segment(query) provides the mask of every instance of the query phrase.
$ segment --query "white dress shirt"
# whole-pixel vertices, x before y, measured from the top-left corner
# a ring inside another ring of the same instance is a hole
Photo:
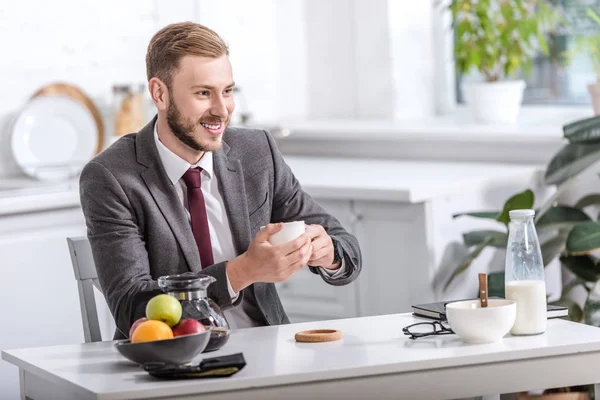
[[[197,164],[192,165],[178,156],[166,147],[158,138],[157,126],[155,123],[154,136],[160,159],[168,177],[175,187],[178,196],[183,205],[191,224],[187,195],[187,188],[183,176],[188,169],[198,167],[202,168],[201,175],[201,188],[204,198],[214,262],[217,263],[233,259],[237,256],[234,246],[227,215],[222,197],[218,189],[218,183],[213,166],[213,152],[206,152]],[[250,318],[240,305],[224,311],[231,328],[244,328],[257,326],[259,324]],[[333,271],[321,268],[324,272],[332,278],[342,275],[345,269],[343,261],[341,267]],[[239,294],[234,292],[227,277],[227,285],[232,302],[236,300]]]

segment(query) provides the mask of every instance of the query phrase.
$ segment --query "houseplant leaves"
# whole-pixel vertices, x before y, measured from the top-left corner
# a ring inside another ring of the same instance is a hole
[[[550,208],[536,223],[536,228],[546,227],[557,228],[571,228],[573,225],[590,220],[589,216],[584,212],[577,208],[568,206],[559,205]]]
[[[586,282],[596,282],[600,277],[600,268],[592,257],[585,255],[579,256],[561,256],[560,259],[562,265],[582,280]]]
[[[591,143],[600,141],[600,116],[597,116],[588,118],[570,123],[563,126],[564,137],[568,139],[570,143]]]
[[[465,271],[487,246],[492,242],[493,238],[489,238],[480,244],[470,253],[467,256],[462,262],[452,273],[450,277],[444,286],[443,290],[445,291],[456,277]]]
[[[546,170],[545,177],[546,184],[551,185],[559,185],[587,168],[596,162],[600,157],[600,143],[594,144],[569,144],[562,148],[551,160]]]
[[[501,213],[500,211],[485,211],[481,212],[470,212],[454,214],[452,218],[457,218],[463,216],[469,216],[477,218],[493,219],[496,220]]]
[[[487,241],[490,237],[492,239],[489,243],[490,246],[500,248],[506,248],[508,235],[504,232],[489,230],[479,230],[477,231],[473,231],[463,234],[463,239],[466,247],[470,247],[475,246]]]
[[[574,226],[567,237],[566,248],[567,253],[571,255],[581,255],[588,254],[592,251],[600,248],[600,223],[595,221],[588,221],[586,222],[580,223]]]

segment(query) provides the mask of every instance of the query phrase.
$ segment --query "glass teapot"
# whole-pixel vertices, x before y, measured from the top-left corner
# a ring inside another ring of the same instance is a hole
[[[191,318],[197,320],[205,326],[206,330],[211,332],[211,336],[205,352],[213,351],[219,349],[228,341],[230,330],[228,323],[218,305],[211,299],[207,296],[207,289],[210,284],[217,280],[213,277],[208,275],[191,272],[187,272],[182,274],[163,276],[158,278],[158,285],[164,292],[177,298],[181,303],[183,311],[181,319]]]

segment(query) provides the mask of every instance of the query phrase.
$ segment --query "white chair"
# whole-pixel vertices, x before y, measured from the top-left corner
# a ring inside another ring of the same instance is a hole
[[[93,259],[91,247],[87,237],[76,237],[72,238],[67,238],[68,245],[74,270],[75,277],[77,281],[85,343],[102,341],[101,333],[94,291],[94,286],[101,292],[100,284],[97,278],[97,273]]]

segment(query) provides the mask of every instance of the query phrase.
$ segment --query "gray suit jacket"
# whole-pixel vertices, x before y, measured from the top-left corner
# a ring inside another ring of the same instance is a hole
[[[115,338],[122,338],[136,319],[144,316],[146,302],[160,291],[156,282],[159,276],[195,271],[211,275],[218,280],[209,287],[208,295],[223,309],[238,305],[245,295],[260,315],[251,316],[256,320],[271,325],[289,322],[273,283],[255,283],[241,292],[235,304],[231,302],[226,281],[225,262],[215,264],[202,270],[198,250],[184,209],[160,161],[153,134],[154,119],[138,133],[124,136],[89,162],[83,170],[80,179],[80,196],[99,281],[118,328]],[[323,279],[332,285],[346,285],[358,277],[361,267],[361,255],[357,240],[307,194],[303,190],[279,152],[272,137],[266,131],[236,128],[229,128],[225,131],[222,149],[214,153],[214,166],[227,212],[236,251],[239,255],[246,250],[260,227],[269,223],[304,220],[309,224],[321,224],[343,251],[347,270],[343,277],[332,279],[321,273]],[[310,268],[317,274],[319,269]]]

